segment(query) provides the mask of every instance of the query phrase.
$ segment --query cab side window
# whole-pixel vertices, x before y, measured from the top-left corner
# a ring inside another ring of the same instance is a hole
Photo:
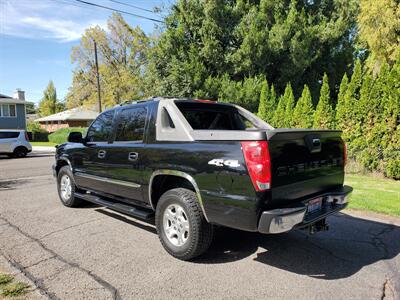
[[[117,128],[115,142],[124,141],[139,142],[143,141],[143,137],[145,128],[145,124],[147,112],[147,107],[137,107],[135,108],[130,108],[122,110],[119,115]]]
[[[90,142],[107,142],[111,133],[112,129],[112,125],[114,114],[114,110],[106,112],[103,113],[96,119],[88,130],[87,135],[87,141]]]

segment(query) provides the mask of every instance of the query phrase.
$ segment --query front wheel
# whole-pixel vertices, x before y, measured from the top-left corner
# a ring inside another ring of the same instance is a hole
[[[195,193],[190,190],[182,188],[176,188],[165,192],[161,197],[157,205],[156,212],[156,226],[160,241],[168,253],[177,258],[183,260],[189,260],[202,254],[208,249],[212,241],[213,233],[213,226],[206,221]]]
[[[79,207],[82,203],[82,199],[76,198],[74,194],[76,190],[76,186],[73,177],[72,173],[69,166],[64,166],[58,171],[57,181],[57,185],[59,197],[63,205],[70,207]]]

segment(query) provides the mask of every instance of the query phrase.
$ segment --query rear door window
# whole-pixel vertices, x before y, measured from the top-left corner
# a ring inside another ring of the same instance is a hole
[[[0,132],[0,139],[7,139],[14,138],[18,138],[18,137],[20,133],[21,132]]]
[[[128,108],[121,111],[118,118],[118,125],[117,125],[115,141],[118,142],[139,142],[143,141],[147,112],[147,107],[136,107],[134,108]]]
[[[102,113],[102,114],[94,121],[88,130],[87,135],[87,141],[90,142],[107,142],[109,138],[112,131],[112,126],[114,114],[114,110],[113,110]]]

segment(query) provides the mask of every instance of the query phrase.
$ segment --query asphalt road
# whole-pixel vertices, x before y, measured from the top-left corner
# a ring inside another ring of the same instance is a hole
[[[361,215],[340,214],[329,218],[330,231],[311,236],[302,231],[270,236],[218,228],[216,237],[210,250],[205,255],[193,262],[182,262],[168,255],[159,242],[153,222],[146,223],[91,204],[79,209],[65,208],[58,199],[55,182],[51,174],[52,155],[41,154],[22,159],[0,159],[0,266],[7,264],[31,280],[37,292],[33,297],[45,297],[53,299],[176,299],[206,298],[211,299],[366,299],[399,299],[400,289],[400,223],[376,218],[372,220]]]

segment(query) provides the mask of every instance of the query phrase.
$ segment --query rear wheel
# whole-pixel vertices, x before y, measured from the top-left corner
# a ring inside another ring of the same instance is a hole
[[[13,157],[20,158],[26,157],[27,153],[28,153],[28,149],[25,147],[20,147],[22,146],[18,147],[13,151]]]
[[[76,198],[74,194],[77,188],[74,181],[72,173],[69,166],[64,166],[58,171],[57,181],[57,185],[59,197],[63,205],[70,207],[79,207],[82,203],[82,199]]]
[[[202,254],[208,249],[212,241],[213,233],[213,226],[206,221],[195,193],[190,190],[182,188],[176,188],[166,192],[161,196],[156,209],[156,226],[160,241],[168,253],[177,258],[183,260],[189,260]]]

